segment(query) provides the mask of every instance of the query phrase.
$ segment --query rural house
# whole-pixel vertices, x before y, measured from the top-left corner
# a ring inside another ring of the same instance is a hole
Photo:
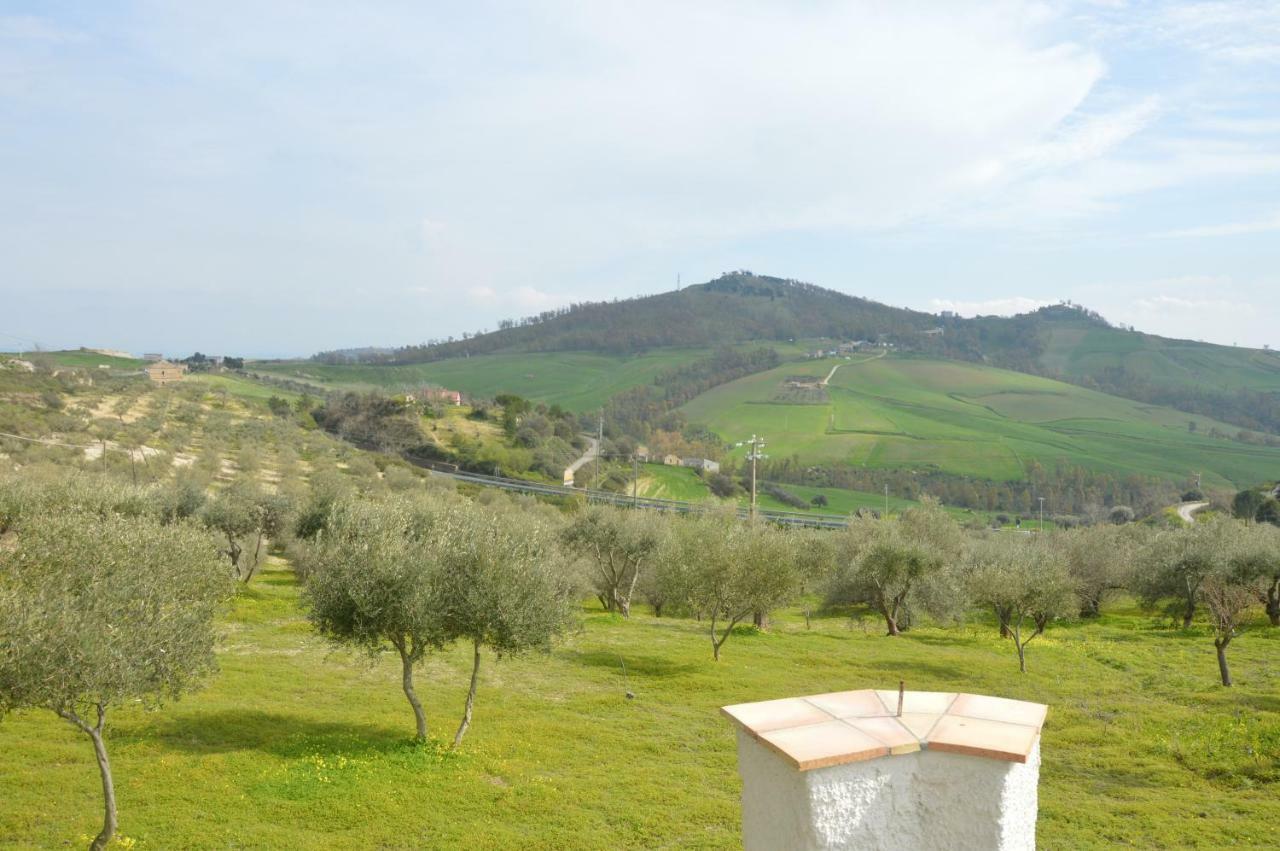
[[[685,458],[680,461],[682,466],[689,467],[711,473],[719,472],[720,467],[719,463],[708,459],[700,458]]]
[[[681,466],[681,459],[677,456],[673,454],[668,454],[662,457],[662,464],[670,466]]]
[[[426,403],[440,403],[458,406],[463,402],[460,391],[446,389],[439,387],[423,387],[415,394],[406,397],[411,401],[416,400]]]
[[[158,384],[166,384],[182,380],[186,366],[161,360],[147,366],[145,370],[150,380]]]

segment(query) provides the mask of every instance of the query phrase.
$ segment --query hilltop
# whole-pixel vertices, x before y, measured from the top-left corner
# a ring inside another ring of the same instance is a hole
[[[609,302],[586,302],[516,320],[503,320],[498,330],[389,349],[321,353],[313,357],[310,372],[317,381],[382,386],[419,381],[432,372],[411,369],[419,364],[451,364],[438,372],[460,386],[521,392],[502,383],[535,375],[526,391],[535,395],[561,383],[592,385],[591,370],[603,370],[599,392],[586,392],[573,402],[600,404],[609,393],[651,380],[655,370],[631,362],[657,352],[694,355],[725,345],[764,344],[800,352],[803,341],[866,340],[946,359],[976,362],[1052,378],[1140,401],[1205,415],[1248,429],[1280,434],[1280,353],[1166,338],[1110,324],[1098,314],[1079,305],[1058,304],[1013,317],[990,316],[967,318],[899,308],[803,282],[740,271],[676,291]],[[554,364],[518,372],[494,365],[506,357],[517,368],[529,355],[573,354],[564,377]],[[325,366],[359,368],[359,374],[326,374]],[[296,364],[271,364],[266,369],[298,372]],[[475,369],[487,369],[487,380],[473,381]],[[370,366],[393,366],[398,372],[364,369]],[[584,357],[588,363],[586,377],[577,372]],[[479,356],[492,357],[495,361],[467,362]]]
[[[516,320],[504,320],[497,331],[464,336],[461,340],[434,341],[359,358],[360,362],[406,364],[500,352],[536,352],[573,351],[624,354],[669,347],[701,348],[751,341],[779,341],[823,337],[854,339],[889,335],[914,339],[938,323],[932,314],[893,307],[799,281],[735,271],[703,284],[660,294],[607,302],[586,302]],[[346,362],[352,359],[335,352],[318,354],[314,359],[323,362]]]

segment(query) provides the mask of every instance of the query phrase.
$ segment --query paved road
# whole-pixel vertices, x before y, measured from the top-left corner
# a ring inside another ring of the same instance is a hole
[[[1210,503],[1206,501],[1200,501],[1196,502],[1187,502],[1179,504],[1176,509],[1179,516],[1182,520],[1188,523],[1193,523],[1194,519],[1193,514],[1198,511],[1208,506]]]

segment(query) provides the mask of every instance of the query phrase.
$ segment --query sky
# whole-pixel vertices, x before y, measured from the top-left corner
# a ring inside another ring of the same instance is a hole
[[[1280,2],[1255,0],[1192,3],[1123,2],[736,0],[385,2],[76,2],[0,0],[0,348],[96,346],[141,351],[285,356],[351,346],[408,344],[496,327],[498,321],[574,303],[656,293],[739,269],[803,280],[902,307],[1011,314],[1067,299],[1150,333],[1252,347],[1280,343]]]

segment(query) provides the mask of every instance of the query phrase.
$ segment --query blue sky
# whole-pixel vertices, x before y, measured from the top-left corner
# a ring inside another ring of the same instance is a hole
[[[173,353],[305,354],[339,346],[404,344],[474,330],[569,302],[653,293],[743,267],[919,309],[1009,313],[1068,298],[1148,332],[1244,345],[1276,344],[1280,274],[1280,2],[758,2],[754,0],[417,3],[276,2],[0,3],[0,348],[91,345]]]

